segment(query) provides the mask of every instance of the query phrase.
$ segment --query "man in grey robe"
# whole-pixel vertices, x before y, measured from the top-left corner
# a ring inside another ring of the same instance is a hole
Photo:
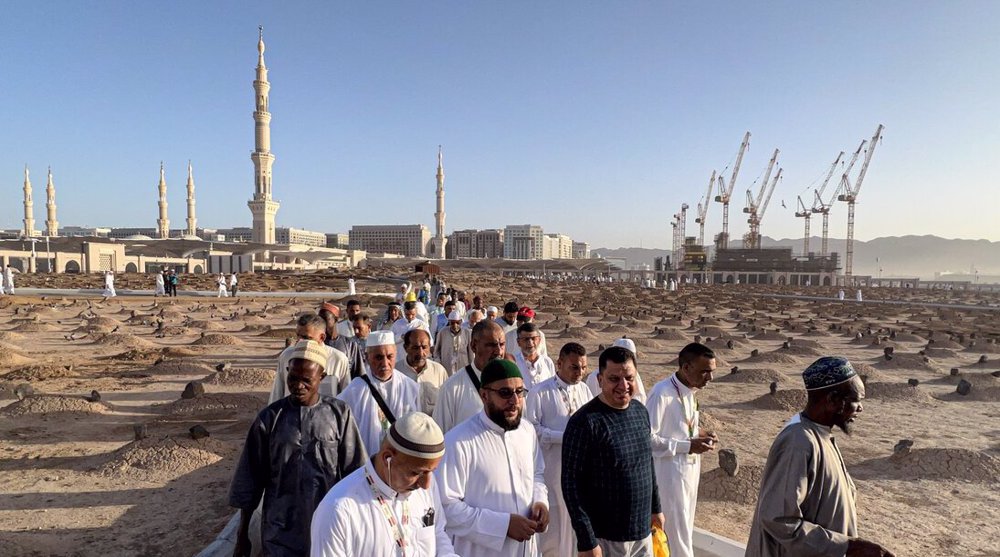
[[[302,340],[294,346],[287,377],[289,395],[271,404],[260,412],[250,429],[230,487],[229,503],[242,511],[234,557],[251,555],[249,531],[250,520],[262,497],[261,538],[264,555],[268,557],[300,556],[308,554],[310,546],[310,525],[313,512],[331,487],[363,464],[366,457],[357,427],[349,407],[341,401],[318,393],[327,358],[327,348],[314,340]]]
[[[832,431],[834,425],[848,435],[856,415],[861,413],[866,389],[848,360],[838,357],[822,357],[802,373],[809,400],[805,410],[789,420],[772,444],[763,473],[758,501],[747,546],[746,557],[892,557],[892,553],[875,543],[859,538],[857,529],[856,488],[847,470]]]

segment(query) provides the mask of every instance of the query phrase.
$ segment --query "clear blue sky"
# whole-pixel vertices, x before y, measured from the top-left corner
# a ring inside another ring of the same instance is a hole
[[[159,161],[167,163],[171,226],[183,227],[187,159],[194,161],[200,227],[250,226],[246,201],[252,193],[253,91],[258,23],[264,25],[270,74],[275,198],[281,202],[277,225],[345,233],[352,224],[424,223],[433,229],[436,149],[445,148],[447,229],[499,227],[532,222],[599,247],[670,247],[670,217],[684,201],[695,207],[712,170],[730,164],[746,129],[754,134],[734,193],[732,235],[747,229],[740,210],[746,191],[778,146],[785,175],[761,227],[771,237],[801,237],[802,221],[793,217],[795,195],[809,190],[840,150],[850,152],[881,123],[887,126],[860,196],[857,238],[910,234],[1000,240],[1000,196],[993,166],[1000,148],[999,2],[519,2],[302,2],[8,2],[0,22],[0,173],[3,189],[0,228],[21,227],[22,165],[32,167],[36,222],[43,226],[45,166],[54,169],[62,225],[155,226]],[[831,236],[845,235],[846,207],[838,203],[831,217]],[[720,227],[721,207],[714,202],[708,217],[710,234]]]

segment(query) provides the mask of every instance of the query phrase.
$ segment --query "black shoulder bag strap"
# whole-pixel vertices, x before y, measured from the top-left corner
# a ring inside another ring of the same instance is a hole
[[[471,364],[465,367],[465,370],[467,373],[476,390],[479,391],[481,388],[481,381],[476,375]]]
[[[397,420],[382,396],[372,383],[370,378],[366,375],[362,375],[361,377],[367,384],[371,394],[377,404],[390,424],[392,424]]]

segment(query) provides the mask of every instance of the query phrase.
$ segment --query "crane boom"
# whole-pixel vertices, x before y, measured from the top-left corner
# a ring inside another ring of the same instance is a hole
[[[717,172],[713,170],[709,181],[706,194],[703,202],[698,202],[698,216],[696,220],[699,224],[703,224],[712,198],[712,191],[716,180]]]
[[[862,166],[853,188],[849,193],[856,198],[859,192],[868,169],[877,143],[880,139],[884,126],[880,124],[876,130],[871,140]]]
[[[837,199],[840,191],[848,193],[852,190],[849,179],[849,175],[853,167],[857,161],[860,154],[867,144],[867,140],[862,140],[858,148],[854,153],[841,178],[840,184],[826,205],[829,206]]]
[[[817,212],[818,205],[822,207],[822,197],[838,165],[845,153],[842,150],[831,166],[821,186],[818,190],[814,190],[816,194],[815,200],[813,206],[813,212]],[[834,198],[836,193],[835,191]]]
[[[782,175],[783,169],[780,168],[770,184],[765,198],[762,205],[759,207],[757,216],[758,224],[762,219],[767,209],[774,190]]]
[[[748,147],[751,134],[748,130],[744,136],[740,149],[738,153],[730,179],[729,185],[725,192],[727,197],[731,195],[734,190],[736,179],[740,169],[742,160],[746,150]]]

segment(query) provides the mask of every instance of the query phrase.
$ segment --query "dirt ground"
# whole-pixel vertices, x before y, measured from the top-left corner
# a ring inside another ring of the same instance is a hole
[[[792,289],[745,286],[689,286],[674,294],[627,285],[600,286],[456,273],[445,276],[447,282],[498,306],[513,298],[536,309],[552,355],[567,341],[581,342],[593,353],[625,334],[638,344],[641,377],[647,388],[672,373],[679,348],[698,337],[717,350],[720,368],[715,381],[699,394],[704,422],[715,427],[723,447],[736,450],[741,470],[734,478],[723,474],[713,457],[705,458],[696,524],[742,542],[747,538],[763,464],[773,437],[803,401],[800,371],[821,354],[841,354],[855,362],[868,382],[868,396],[852,437],[837,438],[859,490],[860,534],[888,546],[899,556],[954,555],[997,556],[1000,537],[1000,382],[1000,311],[984,307],[999,301],[996,294],[880,289],[866,290],[866,300],[905,300],[903,306],[834,301],[834,290],[814,288],[802,293],[827,297],[829,301],[778,299],[769,294],[796,294]],[[294,299],[294,290],[342,289],[346,276],[256,277],[240,283],[243,290],[290,290],[288,299],[129,298],[0,297],[0,545],[3,555],[193,555],[212,540],[233,513],[226,503],[229,480],[251,419],[266,401],[276,360],[299,312],[315,308],[317,299]],[[59,287],[100,287],[100,277],[59,277]],[[181,399],[186,383],[201,380],[207,394],[193,399]],[[901,438],[915,441],[909,455],[893,461],[888,458]],[[976,310],[922,306],[916,301],[984,305]],[[138,275],[119,278],[118,287],[152,288]],[[359,280],[359,291],[390,291],[386,283]],[[192,440],[188,428],[200,424],[211,433],[207,439]],[[17,286],[44,286],[44,279],[24,276]],[[955,393],[962,379],[973,385],[967,396]],[[385,306],[363,296],[373,314]],[[136,426],[145,427],[146,438],[136,441]],[[18,401],[27,385],[35,394]]]

